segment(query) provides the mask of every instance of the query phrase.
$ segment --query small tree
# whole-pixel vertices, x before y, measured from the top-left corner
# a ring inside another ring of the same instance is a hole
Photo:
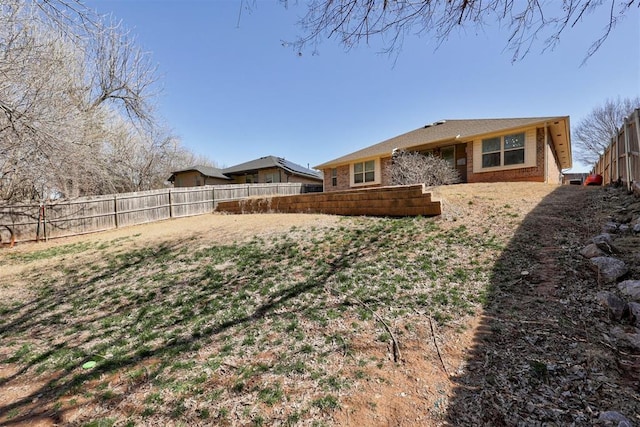
[[[388,174],[393,185],[401,185],[418,184],[423,183],[428,186],[433,186],[457,183],[460,179],[458,171],[451,167],[447,161],[439,157],[431,155],[422,155],[421,153],[398,150],[393,153],[392,161],[387,167]]]

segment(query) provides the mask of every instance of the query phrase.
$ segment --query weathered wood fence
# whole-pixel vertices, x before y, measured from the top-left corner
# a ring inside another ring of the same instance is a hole
[[[603,176],[603,183],[607,184],[611,184],[619,180],[625,184],[630,192],[633,184],[640,180],[640,109],[636,109],[630,117],[626,118],[624,123],[616,136],[611,139],[610,143],[595,165],[592,172]]]
[[[0,205],[0,243],[25,241],[72,236],[162,220],[204,214],[213,212],[219,202],[244,199],[252,197],[300,194],[322,190],[322,186],[297,183],[274,183],[272,184],[239,184],[163,189],[131,193],[86,197],[70,200],[51,201],[43,204],[7,205]]]

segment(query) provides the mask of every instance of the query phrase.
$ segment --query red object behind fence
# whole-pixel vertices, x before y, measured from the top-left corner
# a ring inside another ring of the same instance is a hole
[[[603,178],[602,175],[598,174],[592,174],[587,176],[584,183],[585,186],[595,186],[593,185],[601,186],[603,182]]]

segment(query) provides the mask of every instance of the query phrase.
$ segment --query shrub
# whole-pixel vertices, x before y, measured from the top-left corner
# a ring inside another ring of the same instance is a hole
[[[447,161],[439,157],[431,155],[425,155],[415,152],[410,152],[402,150],[396,150],[393,155],[392,160],[387,167],[387,172],[392,185],[399,185],[418,184],[423,183],[428,186],[451,184],[458,182],[460,179],[458,171],[451,167]]]

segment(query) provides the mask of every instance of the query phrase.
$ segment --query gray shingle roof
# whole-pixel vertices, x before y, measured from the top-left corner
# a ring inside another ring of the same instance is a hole
[[[254,160],[229,167],[222,170],[223,173],[228,175],[241,173],[276,167],[281,168],[293,174],[318,179],[322,179],[322,173],[302,166],[279,157],[273,156],[266,156]]]
[[[436,145],[440,143],[457,141],[466,142],[483,135],[536,125],[565,121],[567,143],[569,141],[568,116],[557,116],[555,117],[513,118],[444,120],[430,124],[414,130],[321,164],[314,168],[319,169],[324,169],[355,161],[359,159],[390,156],[393,149],[408,149],[431,144]],[[571,163],[570,149],[567,157],[560,160],[563,167],[570,167]]]

